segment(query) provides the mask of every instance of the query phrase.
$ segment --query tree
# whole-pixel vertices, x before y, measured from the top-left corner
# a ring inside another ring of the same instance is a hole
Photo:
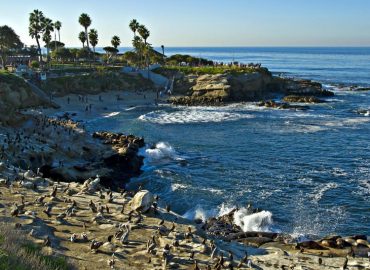
[[[109,63],[111,58],[112,58],[112,56],[118,53],[118,49],[114,47],[106,46],[108,47],[104,47],[103,50],[106,52],[107,56],[107,63]]]
[[[56,21],[54,24],[55,29],[58,31],[58,40],[60,43],[60,30],[62,26],[62,23],[60,21]]]
[[[117,49],[117,48],[121,43],[120,38],[117,36],[113,36],[111,40],[111,43],[114,48]]]
[[[3,70],[4,68],[5,70],[6,61],[7,57],[13,52],[23,47],[23,44],[18,36],[13,29],[6,25],[2,26],[0,26],[0,56]]]
[[[79,23],[84,27],[85,31],[85,35],[87,42],[87,48],[89,48],[88,29],[88,28],[91,24],[92,23],[91,19],[88,14],[84,13],[82,13],[79,18]]]
[[[164,64],[165,62],[164,58],[165,60],[165,56],[164,49],[165,51],[164,45],[161,45],[162,53],[163,60],[162,58],[163,62]]]
[[[147,44],[147,39],[148,39],[150,35],[150,31],[143,25],[141,25],[138,27],[138,31],[139,35],[143,38],[145,44]]]
[[[49,61],[49,53],[50,43],[52,39],[51,32],[55,31],[54,30],[54,25],[51,19],[47,18],[44,18],[42,22],[43,36],[42,38],[46,45],[45,47],[47,48],[47,61]]]
[[[142,59],[142,55],[144,44],[144,43],[141,37],[137,36],[134,36],[134,39],[132,40],[132,44],[136,52],[136,53],[139,57],[139,66],[141,65]]]
[[[150,35],[150,31],[143,25],[140,25],[138,29],[138,32],[140,36],[141,36],[144,41],[144,48],[143,53],[145,57],[145,63],[148,68],[148,77],[149,75],[149,69],[148,56],[148,51],[149,53],[150,49],[149,47],[148,49],[148,44],[150,48],[150,46],[151,45],[147,43],[147,39],[148,39]]]
[[[79,34],[79,37],[78,35],[80,42],[81,40],[81,42],[83,46],[83,48],[85,47],[85,43],[87,39],[85,32],[81,31]]]
[[[95,48],[98,43],[98,33],[96,29],[91,29],[89,33],[89,37],[90,43],[93,48],[93,54],[94,52],[93,58],[94,56],[94,62],[95,60]]]
[[[30,34],[31,38],[36,39],[36,41],[38,49],[39,57],[39,61],[41,61],[41,48],[39,40],[41,37],[42,32],[43,34],[43,27],[42,23],[44,19],[44,16],[42,12],[43,11],[35,10],[31,13],[30,12],[29,23],[29,36]]]
[[[135,19],[131,20],[131,21],[129,25],[130,28],[134,34],[134,38],[136,36],[136,32],[138,29],[140,25],[136,19]]]

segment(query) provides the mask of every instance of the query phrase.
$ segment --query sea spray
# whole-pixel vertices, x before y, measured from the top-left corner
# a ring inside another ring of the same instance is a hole
[[[156,144],[155,147],[146,149],[145,152],[145,157],[146,157],[151,161],[157,161],[163,159],[175,159],[177,156],[176,151],[174,150],[172,146],[167,143],[163,142],[160,142]]]
[[[241,227],[244,232],[250,231],[254,231],[263,232],[271,231],[271,227],[273,222],[272,219],[272,213],[268,211],[263,211],[255,213],[250,213],[249,209],[243,208],[234,213],[234,223],[239,226]]]

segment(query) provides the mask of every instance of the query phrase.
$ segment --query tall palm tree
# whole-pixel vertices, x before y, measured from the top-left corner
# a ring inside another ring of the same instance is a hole
[[[162,50],[162,54],[163,62],[164,64],[165,54],[165,49],[164,45],[161,45]]]
[[[115,35],[115,36],[112,37],[111,42],[112,45],[116,50],[117,48],[121,43],[120,39],[119,37]]]
[[[148,39],[150,35],[150,31],[143,25],[141,25],[137,28],[139,29],[137,30],[139,34],[143,39],[145,44],[147,44],[147,39]]]
[[[58,40],[60,43],[60,30],[62,26],[62,23],[60,21],[56,21],[54,24],[55,29],[58,31]]]
[[[98,43],[98,33],[96,29],[90,29],[89,34],[89,39],[90,43],[93,48],[93,54],[94,52],[93,56],[94,62],[95,60],[95,48]]]
[[[136,52],[136,53],[139,57],[138,62],[139,62],[139,66],[141,65],[142,55],[143,48],[144,42],[141,37],[137,36],[136,35],[132,41],[132,44]]]
[[[42,21],[43,23],[44,17],[43,12],[36,9],[31,14],[30,12],[29,21],[29,36],[30,34],[31,38],[36,39],[37,46],[38,50],[39,57],[39,61],[41,61],[41,48],[39,39],[41,38],[41,35],[43,31]]]
[[[85,34],[87,41],[87,48],[89,49],[88,31],[88,29],[89,25],[90,26],[92,22],[91,19],[88,14],[84,13],[82,13],[79,18],[79,24],[80,22],[81,26],[83,26],[85,30]]]
[[[140,36],[141,36],[144,41],[144,46],[145,50],[143,50],[143,51],[145,58],[145,63],[149,69],[148,58],[149,49],[148,51],[147,46],[147,39],[148,39],[150,35],[150,31],[143,25],[140,25],[138,29],[138,32]],[[148,74],[149,72],[150,71],[148,69]]]
[[[50,43],[52,39],[51,34],[54,30],[54,25],[51,19],[47,18],[44,18],[42,22],[43,34],[43,41],[45,42],[47,50],[47,62],[49,62],[49,55]]]
[[[85,47],[85,43],[87,39],[86,36],[85,32],[82,31],[80,32],[78,37],[81,42],[83,46],[83,48]]]
[[[136,32],[138,29],[140,25],[136,19],[132,19],[134,20],[131,20],[129,26],[133,33],[134,33],[134,37],[136,36]]]

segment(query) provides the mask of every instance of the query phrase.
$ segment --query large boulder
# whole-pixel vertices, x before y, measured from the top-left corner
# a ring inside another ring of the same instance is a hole
[[[148,211],[152,205],[154,201],[154,197],[153,194],[146,190],[142,190],[138,192],[137,192],[130,202],[129,203],[130,206],[132,210],[139,212],[144,213]]]

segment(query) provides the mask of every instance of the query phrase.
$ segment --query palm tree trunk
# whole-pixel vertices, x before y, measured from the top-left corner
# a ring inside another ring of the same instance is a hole
[[[0,56],[2,64],[2,69],[5,70],[5,59],[7,58],[3,57],[3,55]]]
[[[58,39],[60,43],[60,30],[58,30]]]
[[[36,36],[37,47],[38,45],[39,58],[39,62],[41,62],[42,58],[41,49],[39,41],[37,37]]]

